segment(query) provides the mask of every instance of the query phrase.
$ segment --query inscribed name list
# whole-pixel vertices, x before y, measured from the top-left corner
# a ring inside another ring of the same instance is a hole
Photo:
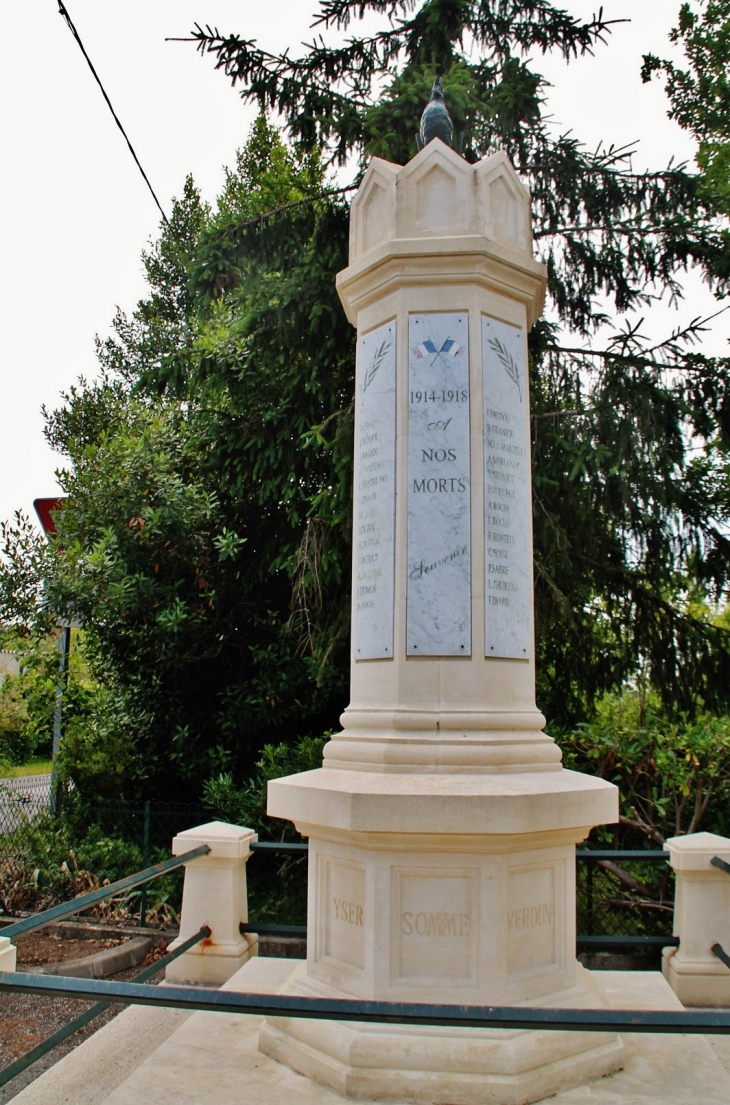
[[[353,644],[356,659],[393,658],[394,610],[396,383],[396,324],[394,320],[365,335],[358,341],[355,481],[356,491],[354,534]]]
[[[528,384],[524,333],[509,324],[482,317],[485,468],[485,651],[487,656],[507,658],[526,658],[530,656],[532,639],[531,624],[532,567],[529,482]]]
[[[407,655],[470,655],[471,646],[470,467],[468,313],[452,313],[411,315],[409,319],[408,465]]]

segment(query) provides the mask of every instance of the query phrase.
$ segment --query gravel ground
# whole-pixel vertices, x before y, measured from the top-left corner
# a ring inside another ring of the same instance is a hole
[[[88,1008],[92,1003],[68,999],[47,998],[42,996],[0,993],[0,1070],[29,1051]],[[40,932],[18,938],[18,970],[84,956],[122,942],[118,939],[69,939]],[[84,1028],[55,1048],[0,1089],[0,1105],[9,1101],[36,1078],[126,1007],[112,1006]],[[141,966],[115,974],[113,978],[122,981],[131,980],[145,967],[163,954],[164,949],[154,949]],[[162,973],[149,981],[156,984],[164,977]]]

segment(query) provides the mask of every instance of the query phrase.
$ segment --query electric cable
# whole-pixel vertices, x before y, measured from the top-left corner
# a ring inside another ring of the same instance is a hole
[[[76,41],[101,91],[114,119],[126,142],[132,156],[160,212],[165,225],[169,225],[168,219],[163,209],[128,137],[121,122],[116,113],[100,79],[62,0],[58,0],[59,11]]]

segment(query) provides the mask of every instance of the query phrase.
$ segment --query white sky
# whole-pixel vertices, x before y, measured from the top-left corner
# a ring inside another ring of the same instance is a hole
[[[57,493],[54,470],[62,461],[45,446],[40,405],[56,406],[59,394],[81,375],[95,375],[94,335],[107,333],[116,305],[130,311],[145,290],[139,254],[157,230],[159,214],[83,58],[52,0],[0,0],[6,27],[14,30],[0,66],[0,200],[2,277],[0,287],[0,519],[9,518],[17,508],[32,512],[32,499]],[[209,58],[200,59],[192,45],[164,42],[167,36],[185,36],[196,22],[258,40],[274,51],[309,40],[312,0],[70,0],[66,6],[164,208],[181,189],[187,172],[192,172],[206,199],[213,201],[223,182],[223,165],[233,163],[236,148],[243,144],[253,115]],[[669,157],[691,161],[693,146],[688,136],[666,118],[666,101],[660,82],[642,86],[639,73],[643,52],[670,53],[667,35],[675,21],[681,0],[603,0],[606,18],[632,18],[616,27],[608,46],[566,68],[561,61],[534,59],[551,81],[550,108],[561,130],[571,128],[586,144],[640,142],[636,166],[664,167]],[[661,313],[670,325],[718,307],[695,279],[681,312]],[[715,328],[711,350],[725,353],[730,323],[722,318]],[[570,12],[586,18],[600,6],[592,0],[563,0]]]

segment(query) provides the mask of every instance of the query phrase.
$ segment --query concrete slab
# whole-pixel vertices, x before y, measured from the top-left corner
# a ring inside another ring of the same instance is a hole
[[[115,1088],[120,1085],[192,1015],[182,1010],[130,1007],[77,1047],[13,1098],[13,1105],[101,1105]]]
[[[142,1101],[147,1105],[342,1105],[344,1099],[333,1091],[314,1083],[258,1052],[258,1032],[262,1019],[230,1014],[198,1013],[189,1016],[152,1051],[149,1045],[157,1020],[183,1015],[168,1011],[132,1008],[94,1036],[15,1099],[18,1105],[137,1105]],[[550,1097],[551,1105],[711,1105],[730,1105],[730,1040],[724,1037],[624,1034],[626,1064],[624,1070],[592,1084]],[[602,985],[613,1008],[682,1010],[681,1004],[658,972],[601,972]],[[223,987],[263,993],[272,990],[272,969],[282,986],[296,964],[291,960],[253,960]],[[127,1078],[117,1077],[122,1062],[127,1063]],[[92,1091],[104,1087],[104,1097]]]
[[[677,1105],[730,1105],[730,1076],[712,1044],[717,1043],[722,1054],[730,1059],[730,1042],[727,1037],[705,1037],[679,1034],[663,1035],[626,1033],[622,1036],[625,1047],[625,1070],[589,1086],[558,1094],[551,1099],[551,1105],[655,1105],[659,1102]],[[683,1006],[659,972],[602,972],[603,988],[613,1008],[645,1010],[683,1010]]]

